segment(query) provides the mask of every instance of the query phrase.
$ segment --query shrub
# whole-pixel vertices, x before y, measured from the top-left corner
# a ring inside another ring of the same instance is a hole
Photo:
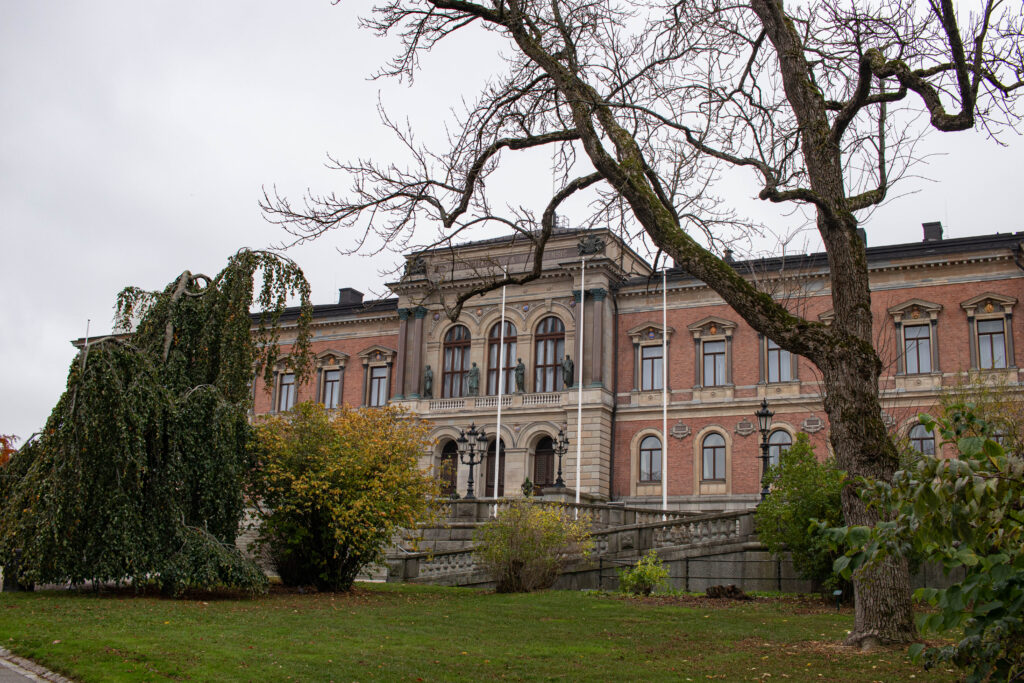
[[[923,559],[942,562],[947,570],[962,568],[966,578],[946,589],[921,588],[915,594],[939,609],[920,618],[919,627],[926,633],[961,629],[963,637],[957,644],[941,647],[911,646],[912,657],[928,666],[954,665],[967,670],[967,681],[1018,680],[1024,673],[1024,464],[1022,457],[1008,453],[991,435],[994,427],[978,416],[971,405],[949,405],[941,422],[922,414],[921,421],[929,430],[937,430],[946,443],[955,443],[959,457],[953,460],[921,455],[912,469],[898,471],[891,482],[865,481],[861,496],[885,512],[885,521],[874,527],[849,527],[829,530],[832,538],[852,549],[836,561],[836,568],[847,575],[887,555],[920,555]]]
[[[815,582],[825,589],[831,590],[844,582],[832,571],[833,563],[840,553],[834,549],[817,525],[812,525],[812,520],[820,520],[827,526],[839,526],[843,521],[840,496],[844,478],[843,473],[836,468],[834,460],[818,461],[806,434],[799,433],[795,442],[782,456],[779,464],[770,468],[766,476],[772,491],[756,510],[755,521],[758,537],[771,553],[777,556],[790,552],[795,570],[801,578]]]
[[[546,505],[527,499],[512,502],[478,530],[474,552],[478,562],[489,572],[495,582],[497,592],[527,592],[550,587],[567,560],[574,556],[588,554],[591,544],[586,518],[573,519],[564,508]]]
[[[640,558],[634,567],[619,570],[620,591],[628,594],[649,596],[655,589],[662,587],[667,584],[669,573],[658,557],[657,552],[653,549],[644,556]]]
[[[301,403],[285,414],[264,418],[255,428],[256,469],[251,492],[262,522],[260,543],[266,544],[285,585],[314,585],[321,590],[348,591],[357,576],[366,566],[383,561],[383,550],[398,529],[413,527],[428,514],[429,498],[438,494],[437,480],[418,467],[417,458],[427,448],[426,427],[396,408],[327,410],[317,403]]]
[[[7,464],[13,454],[17,452],[15,444],[18,439],[15,435],[0,435],[0,469]]]

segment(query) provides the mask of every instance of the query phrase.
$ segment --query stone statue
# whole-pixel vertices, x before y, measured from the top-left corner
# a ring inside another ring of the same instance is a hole
[[[526,368],[520,357],[517,364],[514,369],[515,385],[515,389],[517,393],[524,393],[525,389],[525,374]]]
[[[432,398],[433,372],[430,365],[426,365],[423,380],[423,396],[426,398]]]
[[[569,355],[566,355],[562,363],[563,385],[564,383],[565,388],[571,388],[574,383],[574,364]]]
[[[468,395],[473,396],[479,395],[480,375],[480,371],[475,362],[473,362],[472,366],[468,372]]]

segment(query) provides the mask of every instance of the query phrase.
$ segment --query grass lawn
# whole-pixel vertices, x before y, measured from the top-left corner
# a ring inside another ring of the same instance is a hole
[[[921,681],[956,680],[951,673],[925,672],[908,661],[904,648],[863,654],[836,645],[853,623],[850,609],[837,613],[815,601],[787,598],[737,602],[678,597],[633,600],[604,595],[554,591],[525,595],[498,595],[462,589],[363,584],[352,594],[299,594],[279,592],[256,600],[174,600],[145,597],[68,593],[0,594],[0,645],[80,681],[203,680],[309,681],[434,680],[478,681],[488,679],[581,681],[662,680]]]

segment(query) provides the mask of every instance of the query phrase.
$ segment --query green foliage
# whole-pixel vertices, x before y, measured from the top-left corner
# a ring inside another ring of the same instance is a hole
[[[252,491],[262,521],[261,542],[268,546],[285,585],[316,585],[320,590],[348,591],[357,575],[368,565],[382,561],[384,548],[398,529],[415,527],[429,512],[429,499],[438,494],[438,480],[418,468],[417,459],[427,449],[427,426],[395,408],[328,410],[318,403],[299,403],[290,413],[263,418],[257,426],[254,444],[257,462]]]
[[[297,367],[303,367],[303,350],[308,348],[309,292],[300,270],[291,262],[269,254],[240,251],[214,279],[185,272],[160,293],[128,288],[118,296],[116,324],[122,335],[87,344],[71,364],[66,389],[39,437],[23,448],[6,467],[0,509],[0,565],[21,551],[21,580],[28,583],[159,581],[171,592],[204,585],[260,590],[265,584],[254,568],[241,570],[242,559],[232,547],[243,508],[242,484],[251,465],[246,447],[249,437],[248,414],[254,365],[276,359],[274,333],[268,329],[251,336],[250,306],[255,302],[273,309],[262,317],[274,322],[286,305],[288,293],[301,295],[303,306],[298,325]],[[262,272],[262,290],[253,292],[258,271]]]
[[[477,560],[493,577],[498,593],[526,592],[551,587],[566,560],[579,555],[587,556],[591,543],[586,518],[573,519],[564,508],[537,503],[530,498],[511,502],[492,519],[478,529],[474,553]]]
[[[0,468],[4,467],[9,462],[10,458],[17,450],[14,445],[18,441],[17,437],[13,435],[0,435]]]
[[[649,596],[653,591],[666,585],[670,574],[658,557],[657,552],[653,549],[644,556],[640,558],[634,567],[619,570],[620,591],[628,594]]]
[[[926,633],[962,629],[963,637],[957,644],[943,647],[912,646],[911,655],[928,666],[952,664],[967,671],[967,681],[1018,680],[1024,672],[1024,462],[1018,455],[1008,454],[991,436],[996,425],[981,419],[970,404],[951,405],[940,422],[922,414],[921,421],[930,430],[938,429],[945,442],[955,444],[960,456],[955,460],[921,456],[913,469],[896,472],[893,482],[865,482],[862,496],[883,511],[886,521],[873,528],[856,527],[833,529],[830,533],[834,541],[847,543],[851,550],[835,564],[847,575],[887,554],[909,555],[916,552],[926,560],[941,562],[947,570],[962,568],[966,578],[946,589],[920,589],[916,595],[939,609],[921,618],[919,626]]]
[[[795,570],[801,578],[816,582],[829,591],[843,582],[832,570],[833,563],[839,555],[813,521],[820,520],[828,527],[840,525],[843,520],[840,496],[844,480],[843,472],[838,470],[833,459],[819,462],[806,434],[799,433],[795,442],[782,456],[779,464],[770,468],[766,477],[771,488],[770,495],[756,507],[755,521],[758,537],[770,552],[778,556],[788,551],[791,555]]]

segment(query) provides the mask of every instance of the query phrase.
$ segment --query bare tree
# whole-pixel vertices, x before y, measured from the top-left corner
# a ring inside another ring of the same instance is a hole
[[[461,293],[450,314],[473,294],[536,278],[558,205],[586,188],[597,195],[593,220],[645,238],[724,298],[751,326],[791,352],[808,357],[822,373],[833,446],[840,466],[854,477],[890,478],[897,465],[896,450],[881,417],[878,382],[882,365],[874,347],[865,245],[857,234],[858,216],[883,201],[895,180],[914,162],[913,144],[925,129],[946,132],[981,128],[992,134],[1019,121],[1015,108],[1022,78],[1021,5],[981,0],[974,14],[960,11],[951,0],[826,1],[784,8],[782,0],[649,0],[630,5],[606,0],[387,0],[363,23],[382,34],[397,33],[405,40],[402,52],[382,70],[383,75],[412,77],[420,54],[454,33],[479,25],[509,57],[508,73],[495,79],[460,119],[447,149],[439,155],[417,146],[410,132],[388,121],[413,153],[408,168],[365,161],[335,164],[354,180],[350,195],[308,195],[300,207],[279,196],[265,195],[264,210],[271,220],[280,221],[298,241],[312,239],[334,228],[359,229],[359,244],[368,238],[405,247],[421,222],[439,226],[439,243],[484,223],[502,223],[535,245],[533,269],[491,278],[472,291]],[[708,178],[724,166],[747,169],[757,181],[761,200],[798,205],[810,214],[827,252],[835,317],[830,327],[798,316],[714,254],[723,228],[736,224],[708,194]],[[907,565],[894,560],[856,578],[856,624],[848,642],[867,646],[878,641],[905,641],[913,635]],[[524,210],[499,212],[490,207],[485,181],[506,153],[550,147],[563,181],[539,218]],[[850,525],[877,522],[850,487],[843,494],[844,517]]]

